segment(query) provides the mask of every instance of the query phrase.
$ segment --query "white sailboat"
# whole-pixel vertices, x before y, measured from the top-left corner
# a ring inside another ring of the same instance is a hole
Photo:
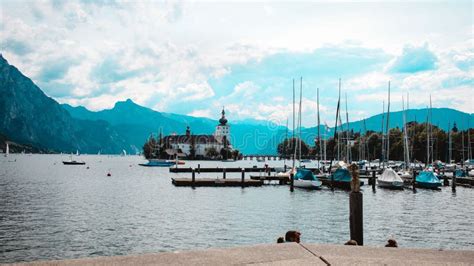
[[[399,175],[391,168],[388,166],[384,170],[382,174],[378,177],[377,181],[379,187],[384,188],[399,189],[403,189],[403,181]],[[386,130],[386,160],[389,161],[389,147],[390,149],[389,134],[390,130],[389,128],[390,106],[390,81],[388,84],[388,102]]]

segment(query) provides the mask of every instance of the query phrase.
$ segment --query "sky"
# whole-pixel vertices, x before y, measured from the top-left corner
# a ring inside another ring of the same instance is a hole
[[[253,119],[267,120],[284,125],[292,116],[293,79],[295,83],[297,97],[302,86],[302,124],[307,127],[316,125],[317,91],[319,87],[321,122],[334,123],[338,94],[338,83],[341,78],[342,104],[344,112],[346,96],[350,122],[383,112],[388,97],[387,92],[389,80],[391,85],[391,110],[402,110],[402,97],[409,100],[409,108],[423,108],[428,106],[431,94],[433,107],[449,107],[469,113],[474,113],[474,69],[473,6],[471,1],[385,1],[375,2],[353,1],[265,1],[261,2],[239,1],[118,1],[110,0],[88,1],[26,1],[0,0],[0,51],[7,60],[35,82],[46,94],[61,103],[84,106],[91,110],[111,109],[116,102],[128,99],[155,110],[218,119],[223,105],[229,121]]]

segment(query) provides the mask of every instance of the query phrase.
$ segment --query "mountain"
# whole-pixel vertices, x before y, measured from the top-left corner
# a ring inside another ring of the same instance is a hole
[[[11,141],[23,144],[29,144],[39,148],[51,150],[69,152],[77,149],[84,153],[96,152],[101,149],[105,152],[114,153],[120,151],[122,146],[127,145],[107,122],[74,119],[69,114],[59,103],[44,94],[29,78],[25,76],[15,67],[9,64],[0,53],[0,133],[8,136]]]
[[[184,134],[187,126],[189,126],[193,134],[213,134],[218,123],[216,120],[169,113],[160,112],[138,105],[128,98],[126,101],[117,102],[113,108],[95,112],[88,110],[82,106],[74,107],[67,104],[63,104],[63,108],[69,112],[71,116],[77,119],[84,119],[98,121],[104,121],[112,125],[117,132],[136,150],[140,150],[145,141],[152,132],[155,135],[162,131],[164,135],[175,133],[178,134]],[[276,154],[276,141],[270,141],[280,134],[278,133],[284,129],[271,123],[270,127],[266,121],[253,120],[251,121],[236,121],[235,123],[229,122],[231,129],[231,142],[235,148],[246,154]],[[216,118],[219,118],[219,112],[216,112]]]

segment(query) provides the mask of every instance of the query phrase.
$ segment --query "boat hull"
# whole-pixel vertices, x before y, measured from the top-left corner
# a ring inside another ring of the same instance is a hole
[[[437,189],[441,187],[443,185],[439,182],[440,183],[434,182],[436,183],[426,182],[418,182],[417,180],[416,185],[417,188],[434,189]]]
[[[322,184],[322,182],[318,180],[312,180],[314,181],[308,180],[294,180],[294,184],[293,182],[294,187],[300,188],[311,189],[320,189]]]
[[[69,161],[63,161],[63,164],[66,165],[84,165],[87,163],[83,162]]]
[[[378,187],[382,188],[391,189],[399,189],[399,190],[403,189],[404,183],[399,181],[389,181],[377,180],[378,183]]]

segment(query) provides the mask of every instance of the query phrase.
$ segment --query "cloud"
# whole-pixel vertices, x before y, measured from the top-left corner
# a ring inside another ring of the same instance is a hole
[[[429,50],[427,44],[423,45],[425,46],[419,47],[409,46],[405,46],[402,53],[399,57],[395,59],[389,68],[389,71],[393,73],[415,73],[423,71],[433,70],[437,68],[436,64],[438,60],[436,56],[433,52]]]
[[[28,54],[32,52],[32,49],[30,45],[25,42],[20,41],[13,39],[8,39],[1,42],[1,49],[4,50],[10,51],[20,56],[22,56]]]
[[[199,117],[203,117],[215,119],[216,117],[211,114],[211,110],[209,109],[197,109],[199,110],[195,110],[187,114],[190,116]]]
[[[77,64],[78,61],[73,59],[67,58],[61,58],[63,59],[56,60],[52,60],[44,63],[44,67],[41,70],[37,77],[41,82],[48,82],[56,80],[61,79],[66,75],[68,71],[73,65]]]

